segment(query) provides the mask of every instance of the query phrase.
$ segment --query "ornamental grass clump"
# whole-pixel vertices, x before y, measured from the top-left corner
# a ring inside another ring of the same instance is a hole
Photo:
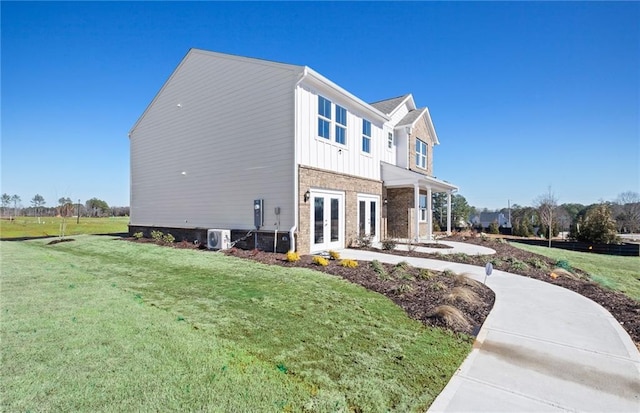
[[[447,326],[458,331],[471,332],[471,325],[469,322],[460,310],[450,305],[440,305],[432,310],[427,316],[430,318],[436,318],[442,321]]]
[[[286,261],[289,262],[296,262],[300,260],[300,257],[298,253],[294,251],[290,251],[286,253]]]
[[[326,266],[328,266],[329,262],[326,258],[319,256],[314,256],[312,260],[313,263],[317,265],[325,267]]]
[[[330,258],[333,260],[339,260],[340,258],[340,253],[336,251],[330,250],[329,253]]]
[[[350,268],[354,268],[358,267],[358,262],[354,260],[350,259],[344,259],[339,262],[339,264],[343,267]]]
[[[457,302],[461,302],[466,304],[475,306],[481,302],[479,295],[473,291],[468,288],[458,286],[460,287],[454,287],[445,297],[446,301],[453,303]]]

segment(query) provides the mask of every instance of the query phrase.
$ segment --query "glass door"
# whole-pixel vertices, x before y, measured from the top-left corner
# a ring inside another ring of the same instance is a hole
[[[320,191],[313,191],[311,197],[311,227],[312,231],[311,238],[311,252],[332,249],[344,248],[344,195],[338,192]]]
[[[379,240],[379,197],[368,195],[358,195],[358,232],[360,237],[370,237],[375,242]]]

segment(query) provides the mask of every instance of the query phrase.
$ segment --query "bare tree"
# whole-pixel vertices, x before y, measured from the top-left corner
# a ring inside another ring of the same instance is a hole
[[[7,207],[11,202],[11,196],[6,193],[3,193],[0,199],[2,207],[2,213],[4,214]]]
[[[558,206],[558,201],[551,189],[549,186],[547,193],[539,196],[533,203],[537,210],[541,224],[546,225],[548,230],[549,247],[551,247],[551,241],[553,234],[553,229],[554,217],[556,214],[556,210]]]
[[[640,231],[640,194],[632,191],[629,191],[619,194],[616,203],[616,211],[615,216],[620,232],[627,232],[631,233]]]
[[[13,202],[14,206],[14,217],[18,216],[17,215],[17,207],[18,205],[21,201],[21,197],[16,194],[15,193],[12,197],[11,195],[11,202]]]

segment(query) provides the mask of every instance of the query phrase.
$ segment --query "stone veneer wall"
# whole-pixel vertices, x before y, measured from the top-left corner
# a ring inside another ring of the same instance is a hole
[[[299,186],[298,190],[299,194],[298,204],[299,216],[299,224],[296,249],[300,254],[307,254],[310,250],[310,201],[304,202],[304,195],[307,190],[314,189],[321,189],[339,191],[343,191],[345,195],[345,246],[349,246],[358,238],[357,207],[357,194],[367,194],[379,196],[382,203],[382,182],[323,170],[305,166],[299,166]],[[383,211],[382,204],[379,210]],[[384,227],[381,222],[380,227]]]
[[[426,122],[423,117],[416,123],[409,140],[409,168],[414,171],[420,173],[431,176],[433,176],[433,160],[434,138],[429,133]],[[416,166],[416,140],[419,139],[427,143],[427,161],[426,170]]]

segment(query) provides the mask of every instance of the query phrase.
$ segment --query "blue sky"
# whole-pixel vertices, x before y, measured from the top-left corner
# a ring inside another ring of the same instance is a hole
[[[232,3],[210,2],[17,3],[1,2],[2,192],[20,195],[24,206],[38,192],[52,207],[61,196],[85,201],[94,196],[121,207],[129,204],[129,130],[190,47],[309,66],[362,99],[371,102],[412,92],[418,105],[429,107],[441,144],[435,148],[434,173],[439,178],[456,184],[471,205],[493,209],[507,206],[507,202],[529,205],[550,187],[561,203],[590,203],[613,200],[623,191],[640,191],[640,3],[553,2],[475,3],[426,2],[378,3]]]

